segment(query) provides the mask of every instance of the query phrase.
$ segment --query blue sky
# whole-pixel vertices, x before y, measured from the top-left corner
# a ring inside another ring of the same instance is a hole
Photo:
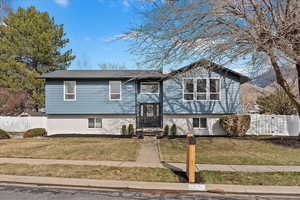
[[[97,68],[97,64],[107,63],[111,63],[124,65],[129,68],[135,68],[136,66],[137,58],[130,54],[128,50],[130,47],[129,43],[125,41],[110,41],[112,38],[129,30],[132,25],[137,22],[138,15],[136,9],[143,4],[130,0],[16,0],[14,3],[14,8],[21,7],[25,8],[33,5],[37,7],[38,10],[49,12],[50,16],[54,17],[57,24],[64,24],[65,31],[70,41],[68,48],[71,48],[76,58],[71,65],[71,69],[85,68],[83,65],[89,68]]]
[[[34,6],[41,11],[47,11],[55,20],[57,24],[64,24],[65,32],[68,34],[65,36],[71,40],[67,47],[72,49],[76,58],[72,63],[69,69],[98,69],[97,65],[110,63],[123,65],[131,69],[138,68],[136,63],[140,60],[129,52],[130,45],[128,41],[120,40],[110,41],[115,37],[129,30],[133,25],[138,23],[140,17],[137,10],[141,8],[144,4],[136,0],[15,0],[13,5],[14,9],[21,7],[26,8],[30,6]],[[240,72],[243,70],[236,66],[238,65],[231,65],[230,67]]]

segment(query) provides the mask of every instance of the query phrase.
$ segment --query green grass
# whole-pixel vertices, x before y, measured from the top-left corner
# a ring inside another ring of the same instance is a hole
[[[197,138],[196,153],[196,162],[206,164],[217,164],[250,165],[300,165],[300,141],[297,141],[296,138],[285,138],[282,142],[280,138],[260,137],[232,138],[216,137],[214,138],[203,137]],[[175,139],[173,140],[163,139],[159,141],[160,152],[162,159],[167,162],[185,162],[186,158],[186,139]]]
[[[0,157],[15,158],[27,158],[50,159],[82,160],[100,160],[123,161],[135,161],[138,152],[140,148],[141,141],[133,139],[100,138],[40,138],[42,139],[34,138],[29,138],[27,139],[20,139],[0,140]]]
[[[173,182],[178,183],[179,179],[170,169],[154,168],[130,167],[119,167],[97,166],[58,165],[38,165],[16,164],[0,164],[0,174],[26,176],[43,176],[52,177],[75,178],[81,178],[105,180],[116,180],[137,181],[160,182]],[[300,186],[300,173],[294,172],[290,172],[280,173],[276,172],[272,173],[255,173],[233,172],[202,171],[200,175],[201,177],[202,183],[211,184],[231,184],[254,185],[275,185],[296,186]]]

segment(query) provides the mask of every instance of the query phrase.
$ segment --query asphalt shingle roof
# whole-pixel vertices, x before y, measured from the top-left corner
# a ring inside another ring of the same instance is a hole
[[[67,78],[85,79],[110,78],[163,78],[164,76],[161,71],[157,70],[58,70],[60,71],[49,72],[51,73],[46,73],[38,77],[39,78],[44,78],[48,79],[55,78]]]
[[[232,70],[225,67],[212,62],[205,59],[200,59],[202,60],[197,61],[179,69],[172,72],[168,74],[164,74],[159,70],[63,70],[46,73],[36,78],[45,79],[148,79],[163,79],[172,77],[176,76],[176,74],[188,71],[192,68],[199,67],[204,67],[210,70],[215,71],[223,71],[231,74],[240,78],[240,82],[243,83],[251,80],[250,78]]]

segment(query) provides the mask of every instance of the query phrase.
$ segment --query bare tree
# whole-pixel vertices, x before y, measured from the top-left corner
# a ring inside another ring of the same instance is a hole
[[[12,0],[0,0],[0,25],[2,24],[3,20],[3,19],[10,10]]]
[[[295,105],[300,116],[300,103],[297,97],[300,93],[299,86],[296,94],[292,90],[281,70],[281,66],[288,64],[296,67],[298,85],[300,85],[300,0],[160,0],[156,0],[143,14],[144,19],[142,24],[135,27],[126,34],[135,42],[132,51],[137,54],[141,55],[144,59],[144,64],[157,65],[163,65],[176,63],[192,59],[206,58],[221,64],[239,61],[239,63],[243,62],[247,67],[253,66],[258,70],[264,70],[267,66],[271,66],[275,71],[277,82]]]
[[[98,64],[98,67],[102,70],[123,70],[127,69],[127,68],[125,64],[109,63],[100,63],[102,64]]]

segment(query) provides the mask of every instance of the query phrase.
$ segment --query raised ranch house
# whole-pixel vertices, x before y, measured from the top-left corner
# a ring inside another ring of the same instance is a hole
[[[197,135],[219,135],[224,134],[218,122],[219,117],[225,114],[241,113],[240,98],[240,84],[249,81],[249,78],[229,69],[205,60],[201,60],[187,66],[168,73],[156,70],[66,70],[47,73],[38,78],[46,79],[46,97],[47,129],[49,135],[60,134],[109,134],[120,135],[122,125],[133,124],[138,130],[160,130],[166,125],[176,124],[178,134],[183,135],[190,131]]]

